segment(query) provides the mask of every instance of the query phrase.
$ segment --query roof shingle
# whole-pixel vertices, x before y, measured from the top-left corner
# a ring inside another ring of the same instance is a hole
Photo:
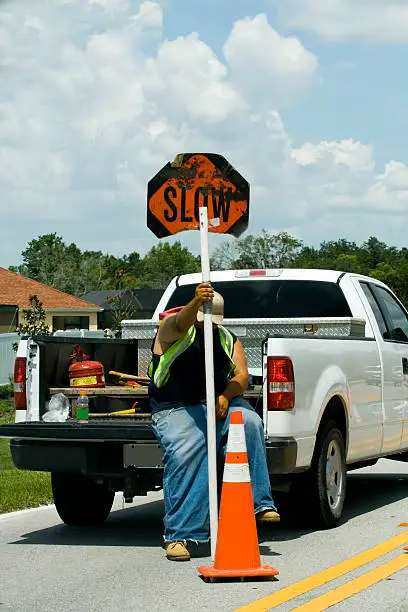
[[[30,307],[29,300],[30,295],[37,295],[45,309],[73,309],[77,310],[84,309],[88,310],[93,309],[98,311],[103,310],[97,305],[92,303],[60,291],[34,280],[23,276],[0,267],[0,304],[18,305],[20,309]]]

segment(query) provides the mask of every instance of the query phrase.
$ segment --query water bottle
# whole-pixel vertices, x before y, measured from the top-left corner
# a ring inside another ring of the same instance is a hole
[[[89,413],[89,399],[86,390],[79,390],[79,396],[76,403],[76,416],[77,420],[82,421],[87,421]]]

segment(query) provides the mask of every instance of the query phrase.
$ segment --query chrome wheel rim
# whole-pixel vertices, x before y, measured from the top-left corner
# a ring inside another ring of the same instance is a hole
[[[336,510],[340,503],[342,498],[343,483],[344,475],[342,469],[342,462],[341,449],[339,443],[335,440],[331,440],[329,444],[327,452],[326,471],[326,489],[328,502],[332,510]]]

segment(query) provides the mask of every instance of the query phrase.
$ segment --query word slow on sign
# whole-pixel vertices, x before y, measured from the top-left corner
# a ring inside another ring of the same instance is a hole
[[[222,156],[214,154],[185,154],[177,157],[175,162],[167,164],[148,184],[148,199],[147,224],[153,233],[160,238],[177,233],[181,231],[199,229],[199,208],[203,206],[208,208],[209,231],[220,233],[229,233],[237,237],[247,228],[249,215],[249,184]]]

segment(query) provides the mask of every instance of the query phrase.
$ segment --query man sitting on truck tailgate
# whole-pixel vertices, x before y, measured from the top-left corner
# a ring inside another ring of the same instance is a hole
[[[236,336],[220,325],[223,321],[224,299],[206,282],[196,288],[193,300],[177,312],[166,316],[160,326],[152,348],[153,355],[149,370],[151,381],[149,387],[150,402],[155,433],[164,451],[164,477],[163,482],[165,507],[164,532],[167,559],[185,562],[191,558],[186,545],[186,541],[207,542],[209,538],[209,513],[206,426],[206,386],[202,303],[213,300],[214,376],[216,402],[218,459],[224,463],[230,413],[239,408],[243,414],[255,512],[259,523],[272,523],[281,520],[273,502],[266,460],[263,423],[249,403],[241,397],[248,385],[248,373],[245,355],[242,345]]]

